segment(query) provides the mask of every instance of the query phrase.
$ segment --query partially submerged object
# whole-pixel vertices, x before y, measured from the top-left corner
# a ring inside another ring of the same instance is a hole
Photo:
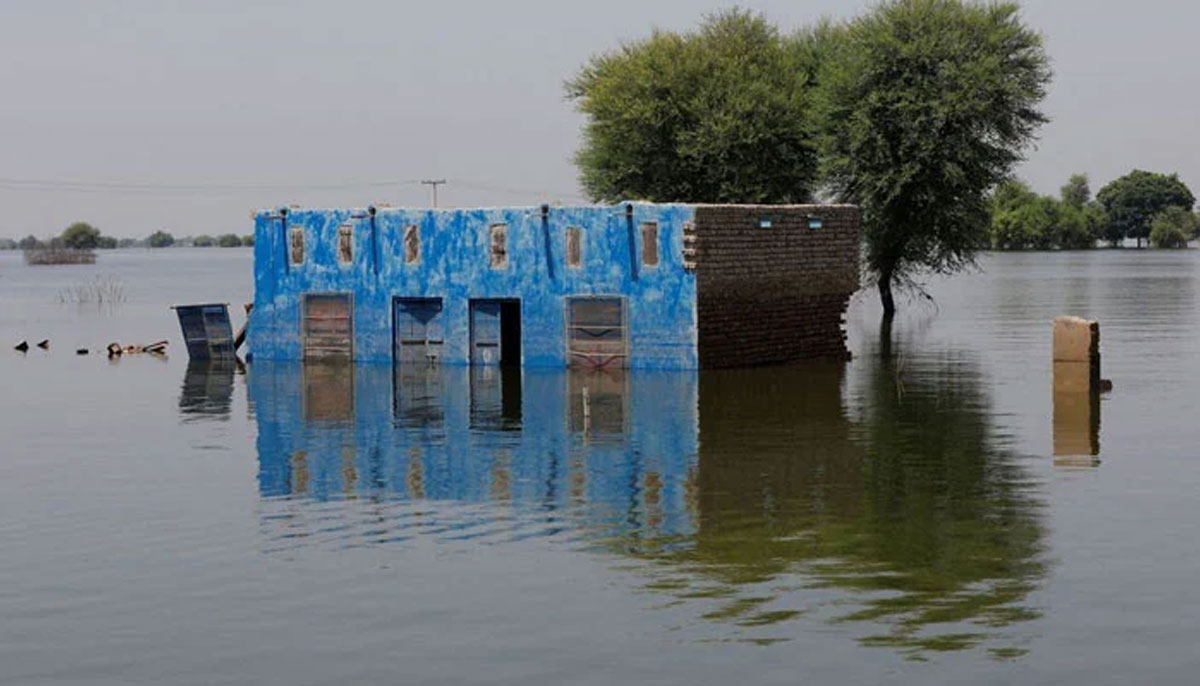
[[[110,343],[107,347],[107,353],[110,358],[116,357],[126,354],[140,354],[145,353],[155,355],[165,355],[168,341],[163,340],[144,345],[134,345],[122,346],[117,342]],[[86,354],[85,350],[82,354]]]
[[[173,307],[177,314],[190,359],[198,360],[220,358],[233,358],[235,354],[235,340],[230,321],[227,303],[207,303],[203,304],[179,305]]]
[[[255,215],[255,306],[248,342],[257,360],[333,358],[402,364],[552,367],[572,366],[685,369],[781,363],[810,358],[847,359],[843,319],[849,298],[859,287],[859,213],[849,205],[700,205],[633,203],[610,206],[556,206],[461,209],[404,208],[280,209]]]

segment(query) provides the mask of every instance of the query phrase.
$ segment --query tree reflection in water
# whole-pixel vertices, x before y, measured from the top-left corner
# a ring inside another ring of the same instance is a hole
[[[540,537],[638,560],[637,571],[653,577],[644,587],[686,615],[694,609],[723,639],[768,643],[795,637],[803,622],[831,621],[843,626],[870,625],[862,643],[896,648],[917,659],[931,651],[987,646],[1001,657],[1020,655],[1019,639],[1005,628],[1037,616],[1026,600],[1044,573],[1040,509],[1020,462],[997,441],[979,369],[962,357],[862,357],[850,367],[825,365],[689,374],[442,369],[398,370],[366,366],[308,370],[298,365],[256,364],[247,381],[259,426],[259,487],[264,500],[264,526],[272,545],[396,545],[417,536],[456,546]],[[328,503],[358,499],[363,509],[329,509]]]

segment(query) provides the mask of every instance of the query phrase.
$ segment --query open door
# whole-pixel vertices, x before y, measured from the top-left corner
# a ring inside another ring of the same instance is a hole
[[[480,299],[470,301],[471,365],[490,366],[512,366],[519,365],[521,360],[520,343],[520,304],[518,300]]]

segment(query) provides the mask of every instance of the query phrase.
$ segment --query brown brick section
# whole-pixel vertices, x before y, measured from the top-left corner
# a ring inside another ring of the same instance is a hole
[[[713,206],[697,206],[694,227],[689,227],[694,238],[685,242],[685,257],[696,265],[698,300],[698,340],[700,365],[708,368],[780,363],[813,358],[848,358],[843,322],[848,299],[859,288],[859,224],[857,207],[838,205],[781,206]],[[820,218],[820,228],[810,228],[810,218]]]

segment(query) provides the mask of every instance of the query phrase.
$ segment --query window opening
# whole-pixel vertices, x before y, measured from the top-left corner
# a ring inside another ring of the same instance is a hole
[[[342,264],[350,264],[353,260],[353,235],[352,226],[348,224],[344,224],[338,227],[338,261]]]
[[[490,226],[490,266],[495,269],[502,269],[507,267],[508,263],[507,232],[507,224],[494,224]]]
[[[652,267],[659,265],[658,234],[658,224],[650,222],[641,224],[642,244],[642,265]]]
[[[296,265],[304,264],[305,258],[305,240],[303,227],[298,226],[290,228],[290,243],[289,260],[291,264]]]
[[[566,235],[566,249],[567,263],[568,267],[577,268],[581,267],[582,263],[582,239],[583,229],[579,227],[568,227]]]
[[[416,225],[410,225],[405,228],[404,235],[405,264],[417,264],[420,260],[420,250],[421,252],[419,227]]]

